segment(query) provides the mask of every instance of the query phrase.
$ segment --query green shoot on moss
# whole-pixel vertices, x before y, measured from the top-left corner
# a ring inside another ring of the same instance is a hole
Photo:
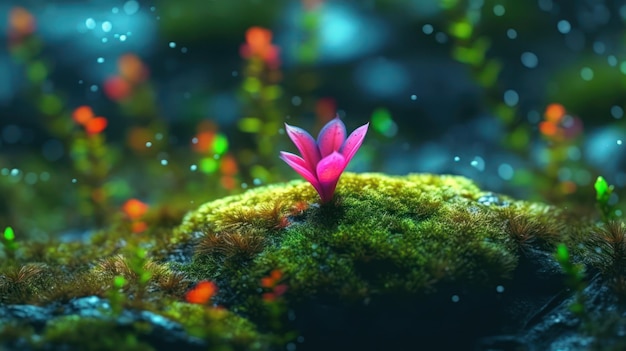
[[[119,316],[122,312],[124,307],[125,297],[124,293],[121,291],[126,284],[126,279],[122,275],[118,275],[114,277],[112,286],[111,287],[107,294],[111,308],[111,311],[114,316]]]
[[[614,185],[609,185],[605,179],[601,176],[599,176],[596,181],[594,185],[596,192],[596,199],[597,205],[600,211],[603,221],[606,223],[611,220],[616,219],[615,209],[613,205],[609,204],[610,199],[614,189]]]
[[[146,269],[146,259],[147,251],[141,247],[137,247],[131,256],[129,264],[130,269],[137,275],[137,291],[135,299],[138,302],[140,302],[144,295],[147,289],[147,285],[149,281],[152,277],[152,273]]]
[[[555,257],[565,275],[565,285],[575,293],[575,300],[570,307],[570,311],[585,320],[586,317],[584,305],[584,298],[583,291],[586,287],[585,276],[585,270],[583,264],[572,262],[568,247],[564,244],[558,244],[556,254],[555,252]]]
[[[13,260],[15,259],[15,253],[17,249],[18,245],[15,241],[15,234],[13,228],[9,226],[5,228],[4,233],[2,237],[2,244],[4,248],[4,252],[8,259]]]

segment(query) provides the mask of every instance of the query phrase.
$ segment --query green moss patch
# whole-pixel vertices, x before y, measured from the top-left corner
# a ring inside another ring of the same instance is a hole
[[[386,293],[399,294],[432,293],[440,287],[454,284],[459,288],[488,286],[509,278],[516,267],[520,250],[524,245],[538,241],[548,246],[572,236],[559,221],[560,212],[550,206],[499,197],[501,203],[481,202],[481,198],[494,195],[483,192],[471,181],[463,177],[420,174],[405,176],[389,176],[381,174],[343,174],[333,203],[318,206],[316,193],[308,183],[296,181],[284,185],[263,187],[202,205],[197,211],[188,214],[176,234],[177,241],[201,234],[195,245],[194,263],[184,268],[193,278],[217,280],[225,294],[259,295],[259,281],[273,270],[282,271],[290,299],[323,295],[339,296],[349,300],[368,298]]]

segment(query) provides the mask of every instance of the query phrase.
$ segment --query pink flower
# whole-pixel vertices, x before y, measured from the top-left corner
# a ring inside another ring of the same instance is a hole
[[[298,149],[302,157],[294,154],[282,151],[280,157],[315,188],[320,196],[323,203],[329,202],[332,198],[339,179],[349,162],[360,147],[368,129],[369,122],[356,129],[346,138],[346,129],[344,124],[337,116],[325,125],[320,132],[316,141],[310,134],[303,129],[285,124],[287,133]]]

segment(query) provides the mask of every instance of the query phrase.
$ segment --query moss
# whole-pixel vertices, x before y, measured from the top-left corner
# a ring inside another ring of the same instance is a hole
[[[282,186],[260,187],[242,194],[207,203],[187,216],[175,234],[176,241],[189,240],[200,232],[203,239],[197,241],[194,262],[182,267],[192,278],[217,280],[223,289],[223,298],[243,309],[250,295],[259,295],[259,280],[274,269],[284,272],[289,288],[289,297],[297,299],[322,295],[340,296],[348,300],[368,298],[387,293],[401,294],[430,293],[454,283],[457,287],[478,288],[510,278],[524,245],[537,240],[549,248],[558,242],[574,240],[575,236],[562,221],[563,213],[551,206],[514,200],[501,195],[503,205],[479,203],[479,199],[486,194],[471,181],[463,177],[416,174],[402,177],[379,174],[347,174],[342,175],[333,204],[316,205],[317,195],[309,184],[301,181],[294,181]],[[288,225],[281,225],[281,216],[287,219]],[[241,299],[232,301],[232,295],[240,295]],[[300,208],[300,213],[293,213],[292,208]],[[245,255],[228,254],[243,251]],[[231,238],[239,236],[235,244]]]
[[[47,345],[54,345],[57,347],[68,347],[71,349],[78,349],[90,351],[110,350],[139,351],[150,351],[155,350],[149,344],[141,340],[141,335],[146,333],[138,326],[118,326],[114,321],[83,317],[72,315],[54,319],[47,324],[43,334],[42,342]]]
[[[160,314],[181,324],[189,335],[207,340],[217,349],[226,348],[224,349],[259,350],[267,350],[271,342],[270,338],[261,334],[256,330],[256,326],[247,320],[224,309],[216,308],[207,308],[206,306],[177,302],[171,302]]]
[[[539,248],[550,255],[557,243],[566,243],[575,257],[586,257],[587,262],[608,272],[616,271],[624,255],[622,224],[603,230],[594,224],[594,219],[575,215],[544,204],[520,201],[482,191],[471,181],[463,177],[420,174],[404,176],[347,173],[342,176],[333,203],[319,205],[317,194],[310,184],[300,181],[261,187],[204,204],[186,215],[180,227],[172,228],[181,212],[172,210],[155,211],[149,221],[149,230],[133,235],[123,220],[95,233],[83,241],[22,244],[16,258],[0,262],[0,297],[2,303],[27,303],[40,305],[85,296],[109,297],[114,277],[125,277],[125,285],[118,292],[123,295],[122,308],[151,311],[180,323],[188,333],[203,339],[221,349],[266,349],[271,345],[283,345],[291,334],[286,329],[287,311],[296,304],[332,298],[336,306],[348,302],[378,301],[394,296],[437,296],[431,301],[444,301],[457,291],[479,291],[511,279],[522,256],[527,262],[526,250]],[[46,341],[72,344],[73,327],[86,335],[99,328],[104,334],[113,333],[115,341],[129,349],[149,347],[140,337],[145,334],[139,326],[120,328],[107,321],[67,316],[50,322],[45,330]],[[213,301],[229,310],[183,303],[184,294],[194,282],[203,279],[215,281],[220,289]],[[18,339],[15,328],[5,328],[3,334],[14,340]],[[267,277],[279,271],[280,281],[267,285]],[[288,286],[284,294],[272,290],[276,284]],[[590,255],[600,244],[604,245],[601,255]],[[280,299],[273,306],[263,299],[268,297]],[[621,274],[614,274],[616,283],[624,280]],[[144,250],[148,254],[138,259],[138,250]],[[251,318],[257,325],[236,314]]]

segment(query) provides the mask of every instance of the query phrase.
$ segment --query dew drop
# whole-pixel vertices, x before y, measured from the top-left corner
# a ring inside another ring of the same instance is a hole
[[[519,100],[519,96],[517,92],[514,90],[510,89],[504,92],[504,101],[506,105],[512,107],[518,104]]]
[[[621,119],[623,116],[624,112],[623,108],[617,105],[613,105],[615,106],[612,106],[610,111],[613,118],[617,119]]]
[[[566,34],[570,32],[571,28],[571,24],[566,20],[561,20],[557,23],[557,27],[558,31],[562,34]]]
[[[447,42],[448,40],[448,38],[446,34],[442,32],[438,32],[435,36],[435,39],[438,43],[443,44]]]
[[[538,59],[537,55],[531,52],[523,52],[521,56],[521,61],[524,66],[528,68],[533,68],[537,67],[538,63]]]
[[[484,171],[485,165],[484,159],[479,156],[475,156],[473,160],[470,163],[470,165],[480,171]]]
[[[592,69],[588,67],[585,67],[581,69],[580,74],[582,79],[586,81],[589,81],[593,79],[594,75],[594,73]]]
[[[606,45],[602,42],[601,41],[597,41],[593,43],[593,50],[596,54],[601,55],[605,53],[606,49]]]
[[[133,0],[128,0],[130,1],[125,2],[123,6],[123,8],[124,12],[128,15],[132,15],[139,11],[139,4],[137,1]]]
[[[493,7],[493,13],[497,16],[499,17],[504,15],[506,12],[506,10],[504,6],[499,4]]]
[[[504,180],[510,180],[512,179],[514,175],[514,170],[513,168],[510,164],[504,163],[498,167],[498,175]]]
[[[516,39],[518,34],[516,30],[512,28],[508,29],[506,34],[509,39]]]
[[[410,97],[412,101],[416,101],[417,100],[417,96],[414,94],[412,95],[410,96],[412,97]]]
[[[174,42],[170,42],[169,45],[170,48],[175,48],[176,47],[176,43]]]
[[[434,31],[434,27],[430,24],[425,24],[422,26],[422,30],[424,34],[429,35],[433,33]]]
[[[106,33],[110,32],[112,29],[112,23],[108,21],[104,21],[101,26],[102,30]]]
[[[95,29],[96,25],[96,23],[94,19],[93,18],[89,18],[85,21],[85,25],[87,29],[91,30]]]

